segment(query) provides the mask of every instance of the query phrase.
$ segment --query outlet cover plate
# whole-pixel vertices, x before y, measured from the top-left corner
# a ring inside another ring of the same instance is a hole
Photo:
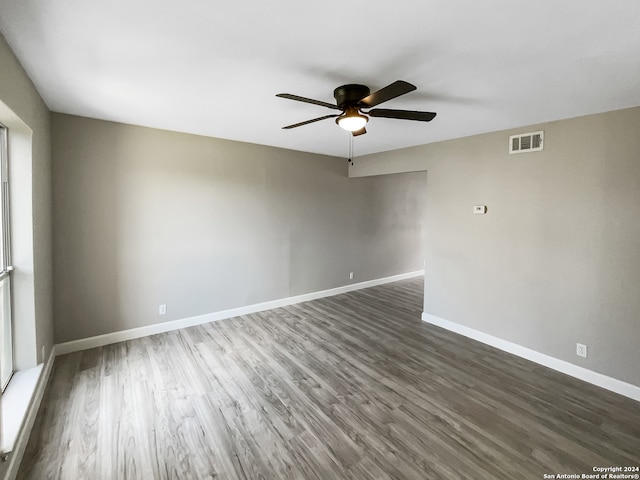
[[[578,356],[586,358],[587,356],[587,345],[577,343],[576,348],[576,353]]]

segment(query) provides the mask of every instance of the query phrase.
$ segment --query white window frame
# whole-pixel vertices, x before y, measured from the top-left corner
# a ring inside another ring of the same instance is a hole
[[[11,308],[11,273],[13,269],[11,265],[10,244],[11,235],[10,230],[8,157],[8,129],[0,123],[0,228],[0,281],[5,282],[5,287],[9,290],[6,294],[8,299],[5,312],[0,312],[0,318],[9,324],[2,323],[0,327],[2,334],[0,335],[2,352],[0,356],[0,388],[3,393],[14,373],[13,334]]]

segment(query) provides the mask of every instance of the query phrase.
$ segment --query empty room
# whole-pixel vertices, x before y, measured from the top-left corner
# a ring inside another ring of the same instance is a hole
[[[407,2],[360,1],[274,2],[0,0],[0,480],[181,479],[251,480],[640,479],[640,34],[640,4],[636,0],[497,1]]]

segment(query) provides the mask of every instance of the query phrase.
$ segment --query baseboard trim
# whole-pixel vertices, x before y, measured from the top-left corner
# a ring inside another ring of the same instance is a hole
[[[424,275],[424,270],[420,270],[372,280],[355,283],[325,290],[260,303],[166,322],[101,335],[62,343],[56,345],[56,354],[61,355],[147,336],[234,317],[258,312],[340,294],[388,283]]]
[[[462,335],[544,366],[635,400],[640,402],[640,387],[593,371],[536,351],[512,342],[504,340],[469,327],[452,322],[430,314],[422,312],[422,320],[432,324]]]
[[[4,480],[15,480],[26,449],[27,445],[39,408],[41,404],[56,356],[56,349],[54,345],[40,373],[33,395],[29,404],[25,418],[21,426],[10,456],[9,466],[5,475]]]

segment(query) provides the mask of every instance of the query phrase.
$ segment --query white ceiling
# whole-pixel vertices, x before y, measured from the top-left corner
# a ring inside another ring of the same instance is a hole
[[[347,156],[349,136],[330,119],[291,130],[281,130],[282,126],[332,113],[328,108],[275,98],[282,91],[333,103],[333,88],[346,83],[364,83],[374,91],[400,78],[416,85],[418,90],[384,104],[380,107],[434,111],[439,115],[430,123],[374,118],[367,125],[368,134],[355,139],[355,154],[371,153],[502,129],[640,105],[640,2],[636,0],[540,0],[533,2],[509,0],[461,0],[437,1],[329,0],[310,2],[295,0],[180,0],[0,0],[0,29],[52,111],[338,156]]]

